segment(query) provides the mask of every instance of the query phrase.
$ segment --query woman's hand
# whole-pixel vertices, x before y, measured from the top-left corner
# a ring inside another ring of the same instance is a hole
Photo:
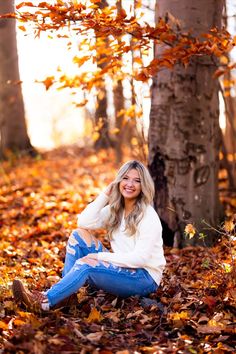
[[[114,187],[114,182],[111,182],[107,187],[104,192],[108,197],[110,196]]]
[[[107,268],[109,267],[109,263],[105,261],[101,261],[99,262],[97,253],[91,253],[86,256],[85,256],[78,261],[82,264],[87,264],[93,267],[96,267],[99,263],[103,265]]]
[[[81,258],[80,261],[82,263],[88,264],[92,266],[96,266],[98,263],[98,257],[96,253],[92,253],[88,254],[88,255]]]

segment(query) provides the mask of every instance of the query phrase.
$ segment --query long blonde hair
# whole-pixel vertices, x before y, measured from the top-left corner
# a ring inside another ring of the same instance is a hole
[[[111,212],[110,217],[107,223],[108,234],[111,239],[112,237],[112,232],[120,226],[122,217],[124,210],[124,198],[121,194],[119,188],[120,183],[125,175],[132,169],[137,170],[139,174],[141,183],[141,192],[137,198],[135,206],[132,212],[125,219],[126,228],[127,233],[131,236],[135,234],[137,230],[137,225],[141,220],[144,214],[147,205],[151,204],[153,200],[154,194],[154,184],[149,172],[147,168],[140,162],[135,160],[132,160],[127,162],[120,168],[114,181],[114,182],[111,194],[109,198],[110,212]]]

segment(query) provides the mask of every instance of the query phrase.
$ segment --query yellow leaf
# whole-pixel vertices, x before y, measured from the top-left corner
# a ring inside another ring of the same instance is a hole
[[[100,133],[98,132],[94,132],[92,136],[92,138],[94,142],[98,140],[100,136]]]
[[[225,326],[221,323],[213,319],[212,319],[208,321],[208,325],[211,326],[216,327],[221,326],[219,327],[223,327]]]
[[[117,134],[121,131],[120,130],[119,128],[115,128],[111,130],[110,133],[113,134]]]
[[[126,109],[121,109],[117,114],[117,118],[118,118],[124,115],[126,111],[124,110]]]
[[[73,61],[76,65],[77,63],[79,67],[80,67],[90,59],[90,56],[79,57],[75,56],[73,59]]]
[[[190,239],[193,238],[196,232],[196,231],[195,227],[191,224],[187,224],[185,227],[184,233],[185,231],[185,233]]]
[[[182,312],[178,312],[170,314],[171,319],[174,321],[181,320],[185,320],[189,319],[189,315],[188,312],[184,311],[180,311]]]
[[[226,232],[230,232],[234,230],[235,225],[233,221],[225,221],[224,225],[223,227]]]
[[[221,56],[220,59],[220,63],[223,64],[228,64],[229,61],[227,57],[225,56]]]
[[[135,7],[136,9],[141,7],[142,5],[142,0],[137,0],[135,4]]]
[[[89,323],[94,322],[99,322],[103,320],[103,317],[99,311],[94,307],[91,311],[86,321]]]
[[[134,137],[131,139],[131,145],[133,146],[137,146],[138,144],[138,139]]]

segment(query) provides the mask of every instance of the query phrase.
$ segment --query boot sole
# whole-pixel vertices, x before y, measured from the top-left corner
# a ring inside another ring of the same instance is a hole
[[[41,309],[39,304],[35,302],[33,302],[27,294],[27,293],[23,285],[20,280],[14,280],[12,286],[12,290],[14,298],[17,303],[23,304],[26,308],[26,309],[30,310],[34,312],[41,312]]]

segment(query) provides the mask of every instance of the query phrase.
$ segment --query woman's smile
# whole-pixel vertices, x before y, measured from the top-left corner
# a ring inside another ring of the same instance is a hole
[[[120,192],[125,199],[136,199],[140,193],[141,191],[141,181],[139,173],[136,169],[132,169],[126,173],[123,177],[122,181],[120,183]]]

